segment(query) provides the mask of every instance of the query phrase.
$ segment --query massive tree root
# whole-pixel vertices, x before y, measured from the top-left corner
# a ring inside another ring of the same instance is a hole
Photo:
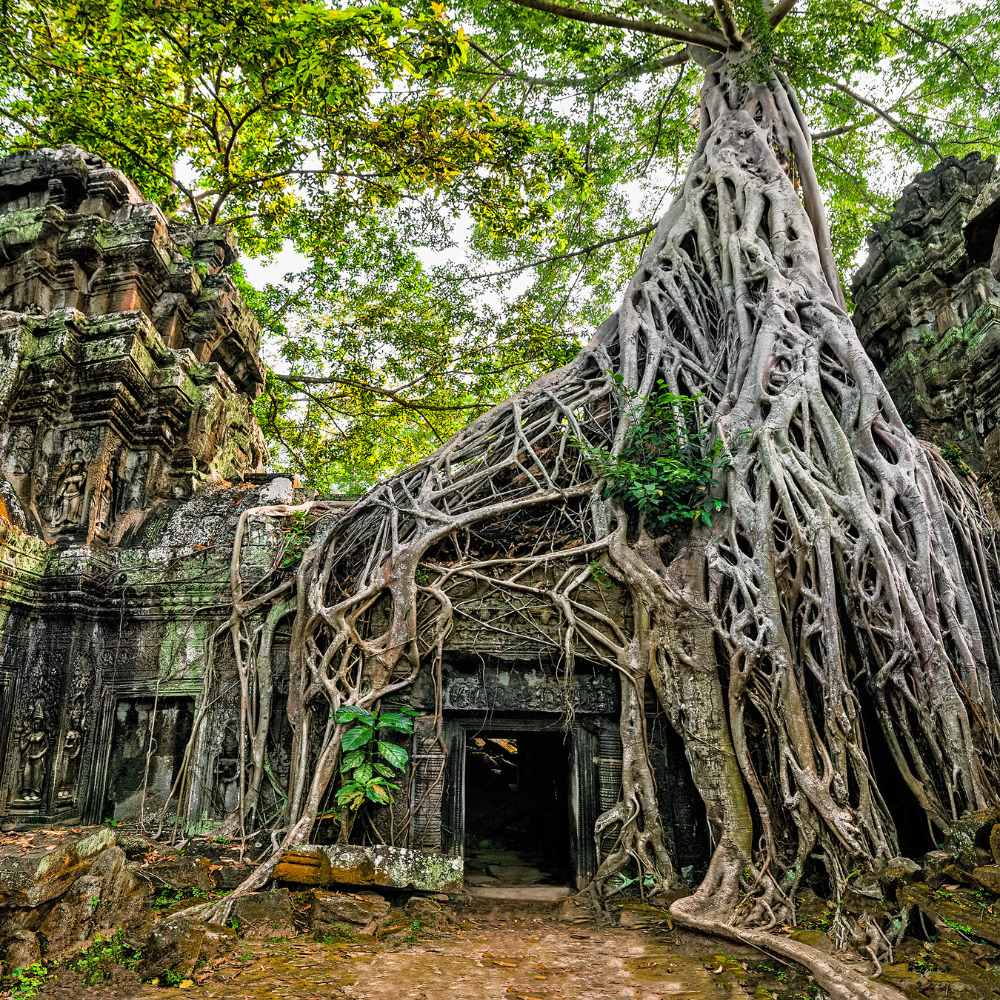
[[[870,873],[899,852],[896,825],[882,796],[869,747],[881,741],[934,831],[946,831],[964,811],[997,805],[997,624],[993,585],[998,565],[992,532],[975,491],[905,428],[845,314],[811,160],[808,132],[790,87],[776,74],[759,83],[737,55],[706,58],[701,139],[680,195],[662,221],[618,309],[576,359],[478,420],[428,459],[378,487],[330,524],[307,552],[298,571],[288,711],[295,737],[288,791],[286,841],[310,830],[327,801],[339,761],[340,732],[327,710],[346,704],[369,705],[408,686],[423,668],[440,680],[442,651],[470,589],[505,597],[530,625],[541,607],[559,623],[559,670],[571,676],[576,658],[605,664],[621,677],[625,758],[622,801],[599,825],[618,829],[618,843],[601,866],[598,882],[628,863],[664,887],[676,881],[660,823],[642,723],[642,700],[648,680],[684,744],[693,777],[705,803],[715,853],[703,886],[672,908],[677,920],[766,947],[809,965],[832,996],[885,996],[844,965],[771,933],[794,916],[794,891],[808,868],[822,865],[834,900],[840,900],[852,872]],[[659,384],[699,399],[699,420],[721,439],[726,459],[715,488],[726,509],[711,527],[694,527],[685,541],[659,538],[633,512],[606,498],[587,457],[597,448],[620,452],[643,403]],[[833,936],[878,958],[889,943],[880,929],[853,924],[838,910]],[[615,617],[591,595],[597,578],[611,578],[625,598],[628,615]],[[552,647],[551,630],[537,625],[539,646]],[[862,724],[864,701],[880,730]]]

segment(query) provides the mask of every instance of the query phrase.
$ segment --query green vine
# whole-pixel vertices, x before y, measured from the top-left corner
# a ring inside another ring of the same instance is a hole
[[[711,494],[717,470],[729,463],[721,441],[698,421],[697,398],[672,393],[661,380],[629,430],[620,455],[614,455],[603,449],[583,447],[592,469],[604,480],[604,497],[621,501],[626,509],[640,515],[651,528],[663,532],[674,525],[699,520],[710,527],[714,514],[724,509],[725,501]],[[626,399],[626,406],[638,409],[637,400]]]

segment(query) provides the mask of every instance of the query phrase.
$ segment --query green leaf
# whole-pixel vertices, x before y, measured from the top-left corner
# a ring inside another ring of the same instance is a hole
[[[375,725],[375,718],[373,714],[367,710],[358,706],[344,706],[337,710],[335,717],[335,721],[339,724],[346,724],[357,721],[369,726]]]
[[[396,772],[393,768],[381,763],[375,762],[373,766],[376,772],[380,775],[387,778],[391,778],[395,776]]]
[[[353,809],[357,809],[363,802],[365,798],[365,789],[360,786],[355,782],[346,782],[336,793],[335,798],[338,805],[342,807]]]
[[[354,781],[363,786],[368,784],[371,780],[373,776],[373,766],[370,764],[363,764],[354,770],[352,777]]]
[[[392,800],[388,790],[384,784],[372,782],[365,789],[365,795],[369,800],[378,804],[387,804]]]
[[[413,733],[413,722],[412,718],[400,712],[387,711],[381,714],[378,721],[378,730],[388,729],[404,733]]]
[[[347,752],[357,749],[370,743],[374,736],[374,730],[366,726],[358,724],[353,726],[345,732],[342,741],[342,751]]]
[[[365,762],[365,756],[363,752],[359,751],[355,751],[344,756],[341,765],[341,770],[347,772],[353,770]]]
[[[409,762],[410,756],[407,750],[399,745],[383,741],[378,741],[377,748],[379,755],[398,771],[405,770]]]

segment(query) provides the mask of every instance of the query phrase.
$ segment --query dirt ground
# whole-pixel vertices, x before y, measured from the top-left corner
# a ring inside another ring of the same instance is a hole
[[[609,928],[560,921],[552,909],[479,905],[463,912],[451,926],[432,930],[414,929],[406,939],[392,944],[363,939],[328,944],[305,937],[241,942],[237,953],[208,968],[183,990],[167,991],[147,984],[138,995],[146,1000],[162,999],[172,993],[196,1000],[257,1000],[286,997],[301,1000],[431,1000],[658,1000],[670,998],[810,1000],[821,995],[802,974],[725,943],[680,931]]]

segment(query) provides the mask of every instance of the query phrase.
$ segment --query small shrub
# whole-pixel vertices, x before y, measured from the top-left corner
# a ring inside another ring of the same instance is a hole
[[[627,399],[624,407],[639,415],[627,433],[619,455],[580,443],[581,449],[592,469],[604,482],[604,497],[620,501],[625,508],[641,516],[650,528],[663,532],[673,526],[697,520],[710,526],[714,514],[725,508],[725,501],[712,496],[712,488],[717,470],[728,464],[721,440],[711,436],[709,430],[699,423],[697,398],[672,393],[661,381],[640,410],[638,399]]]
[[[70,964],[70,968],[79,973],[88,986],[96,986],[109,979],[114,968],[118,967],[133,971],[137,970],[141,957],[141,952],[126,941],[122,930],[118,930],[109,938],[99,937]]]
[[[941,448],[941,454],[958,474],[965,477],[970,477],[974,475],[974,472],[965,459],[964,453],[958,445],[952,442],[944,444]]]
[[[41,962],[35,962],[28,966],[16,968],[13,972],[10,982],[9,1000],[31,1000],[36,997],[48,974],[48,970]]]
[[[406,772],[410,762],[409,751],[389,738],[392,733],[410,735],[413,731],[413,719],[418,713],[407,707],[396,709],[378,708],[373,712],[357,706],[346,706],[336,710],[335,721],[345,727],[341,745],[342,755],[341,767],[342,781],[335,795],[337,806],[350,812],[357,812],[367,801],[379,805],[389,805],[400,784],[393,779]]]
[[[285,541],[282,553],[280,565],[281,569],[292,569],[297,566],[310,542],[309,524],[308,513],[301,511],[293,514],[289,517],[285,531]]]

